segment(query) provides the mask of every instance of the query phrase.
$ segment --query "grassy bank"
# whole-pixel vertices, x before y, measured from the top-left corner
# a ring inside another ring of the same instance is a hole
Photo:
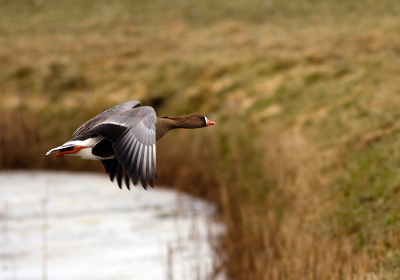
[[[154,106],[159,116],[198,112],[217,122],[217,126],[196,131],[174,131],[158,142],[158,167],[162,184],[168,184],[218,203],[228,232],[221,240],[220,257],[225,265],[221,268],[233,279],[397,279],[399,275],[400,178],[398,174],[400,161],[399,139],[400,71],[400,5],[391,1],[262,1],[176,2],[164,1],[2,1],[0,7],[0,168],[42,168],[84,170],[102,170],[101,164],[72,158],[60,159],[43,156],[49,149],[66,141],[80,124],[104,109],[129,100],[141,100],[143,104]]]

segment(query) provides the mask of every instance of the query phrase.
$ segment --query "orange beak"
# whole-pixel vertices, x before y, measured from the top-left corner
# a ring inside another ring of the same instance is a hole
[[[215,122],[208,120],[207,121],[206,126],[215,125]]]

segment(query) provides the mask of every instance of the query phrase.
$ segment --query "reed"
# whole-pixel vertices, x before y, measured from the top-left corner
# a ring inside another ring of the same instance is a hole
[[[217,203],[227,230],[216,249],[223,264],[220,268],[232,279],[398,279],[399,209],[398,145],[399,131],[397,126],[400,88],[396,74],[400,71],[398,39],[400,6],[392,1],[348,1],[339,5],[336,1],[289,1],[269,2],[226,1],[212,2],[119,1],[114,3],[90,1],[78,2],[55,1],[34,5],[30,2],[5,2],[0,8],[0,25],[5,36],[0,36],[0,168],[41,168],[84,170],[102,170],[101,164],[72,158],[57,159],[43,156],[47,150],[68,140],[75,128],[94,115],[116,104],[135,99],[154,107],[160,116],[200,112],[218,123],[215,127],[193,131],[173,131],[157,143],[160,184],[167,184]]]

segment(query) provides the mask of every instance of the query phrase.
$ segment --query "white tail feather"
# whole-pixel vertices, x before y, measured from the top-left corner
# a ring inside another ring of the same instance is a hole
[[[46,155],[48,155],[53,154],[58,152],[62,149],[68,148],[76,146],[77,145],[69,142],[66,143],[58,147],[52,149],[47,152]]]

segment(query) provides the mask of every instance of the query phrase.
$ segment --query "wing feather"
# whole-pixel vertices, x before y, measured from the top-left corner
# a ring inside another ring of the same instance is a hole
[[[155,123],[157,119],[153,108],[149,107],[140,107],[129,110],[126,110],[110,116],[106,118],[103,122],[96,124],[85,133],[89,133],[101,135],[112,142],[113,147],[116,158],[109,163],[103,161],[106,172],[110,174],[111,181],[116,177],[120,189],[123,181],[129,190],[129,178],[135,186],[139,183],[146,189],[148,183],[153,188],[153,177],[158,180],[157,174],[155,144],[156,140]]]
[[[138,181],[138,172],[136,172],[136,166],[138,159],[138,152],[140,144],[137,140],[135,143],[135,149],[131,159],[132,159],[132,161],[130,165],[130,168],[126,171],[130,174],[132,174],[132,182],[136,185]]]
[[[102,160],[102,162],[105,168],[106,173],[108,174],[110,171],[110,167],[112,160]]]
[[[117,171],[118,166],[119,164],[117,159],[116,159],[114,160],[113,160],[110,167],[110,171],[109,176],[110,176],[110,180],[113,182],[115,175]]]
[[[122,173],[123,171],[120,164],[119,166],[118,164],[117,169],[116,177],[119,188],[122,189],[122,181],[123,173]]]
[[[153,181],[151,171],[150,172],[151,168],[152,162],[151,163],[152,145],[149,145],[148,149],[147,158],[148,158],[146,167],[147,181],[148,181],[150,186],[153,186]]]
[[[129,183],[130,179],[127,173],[125,171],[124,174],[125,184],[128,190],[130,190],[130,184]]]
[[[158,182],[158,176],[156,162],[156,146],[157,145],[153,144],[153,165],[152,167],[153,171],[154,177]],[[155,138],[155,135],[154,136]]]
[[[130,101],[113,107],[97,115],[79,127],[73,134],[74,137],[85,133],[92,128],[98,124],[99,124],[111,117],[132,109],[137,108],[141,106],[141,103],[138,101]]]
[[[145,145],[144,155],[143,159],[144,157],[144,162],[142,166],[142,171],[141,173],[143,174],[144,182],[148,181],[147,180],[147,177],[150,172],[149,171],[147,167],[148,165],[148,145]],[[150,185],[150,182],[149,183]]]

